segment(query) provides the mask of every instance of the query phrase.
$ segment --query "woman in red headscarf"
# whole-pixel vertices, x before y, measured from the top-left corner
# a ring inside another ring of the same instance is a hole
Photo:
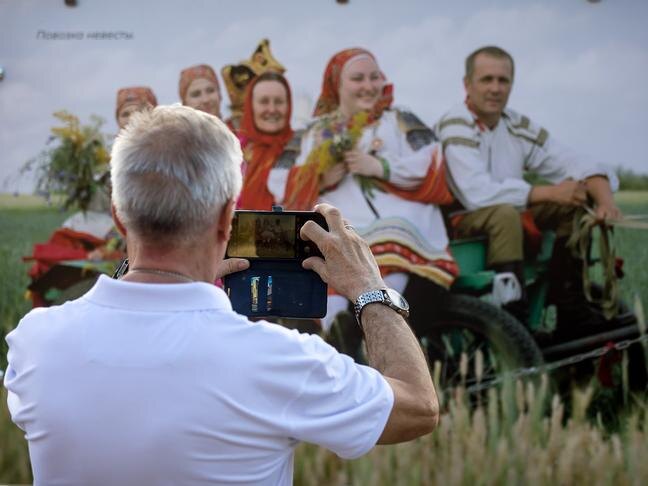
[[[413,274],[448,289],[459,271],[447,249],[448,239],[441,213],[437,205],[452,201],[445,183],[442,151],[431,130],[411,113],[392,108],[393,88],[386,80],[373,55],[364,49],[353,48],[339,52],[330,60],[325,71],[322,89],[314,114],[317,118],[302,137],[297,151],[284,153],[270,175],[268,185],[276,200],[287,209],[311,209],[316,202],[326,202],[339,208],[346,219],[370,245],[388,285],[402,292]],[[330,325],[336,310],[347,307],[344,300],[336,304],[329,299],[329,313],[324,321],[325,328]]]
[[[220,106],[222,97],[218,80],[214,70],[208,65],[202,64],[190,67],[181,71],[179,83],[179,94],[182,104],[208,113],[221,118]]]
[[[288,82],[281,74],[274,72],[266,72],[257,77],[248,85],[244,102],[244,109],[239,132],[246,163],[243,185],[238,206],[241,209],[271,210],[275,199],[268,189],[267,182],[269,173],[288,141],[292,138],[293,134],[290,124],[291,109],[292,105],[290,88]]]

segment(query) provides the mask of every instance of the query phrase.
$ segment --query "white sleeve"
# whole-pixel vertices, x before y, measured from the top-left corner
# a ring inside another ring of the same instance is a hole
[[[9,347],[7,358],[8,365],[4,377],[4,385],[7,390],[7,404],[13,422],[22,430],[26,430],[25,425],[28,421],[33,419],[33,415],[34,405],[28,406],[24,403],[30,375],[33,375],[33,366],[29,364],[29,350],[25,348],[24,344],[26,340],[24,334],[24,326],[19,325],[26,320],[23,318],[17,327],[6,336],[6,340]]]
[[[16,373],[9,365],[4,375],[5,386],[7,389],[7,403],[9,412],[12,419],[17,426],[23,430],[25,430],[23,423],[19,419],[19,413],[23,407],[22,406],[19,396],[10,389],[13,385],[12,382],[15,381]]]
[[[472,210],[498,204],[510,204],[517,207],[526,207],[531,186],[522,179],[509,178],[499,181],[493,179],[488,169],[488,163],[481,155],[479,148],[480,140],[476,135],[474,129],[468,126],[468,122],[461,122],[456,119],[450,119],[455,123],[440,122],[438,132],[443,146],[450,177],[450,184],[455,195],[466,209]]]
[[[344,459],[353,459],[366,453],[374,447],[383,431],[393,407],[394,397],[391,387],[380,373],[372,368],[357,364],[348,356],[341,354],[320,339],[313,336],[304,343],[313,357],[313,361],[301,384],[299,392],[283,411],[281,421],[290,425],[288,432],[295,439],[320,445],[326,447]]]
[[[536,173],[555,185],[569,178],[576,180],[582,180],[595,175],[601,175],[607,178],[613,191],[618,190],[618,179],[614,171],[602,164],[591,162],[588,158],[564,145],[546,132],[545,139],[541,145],[534,145],[528,159],[526,169]]]
[[[397,187],[405,189],[414,189],[421,185],[433,160],[433,153],[438,144],[434,142],[428,143],[415,150],[410,145],[407,139],[407,135],[399,128],[396,111],[384,112],[381,122],[384,126],[385,138],[383,147],[376,152],[377,156],[386,160],[389,166],[389,182]]]

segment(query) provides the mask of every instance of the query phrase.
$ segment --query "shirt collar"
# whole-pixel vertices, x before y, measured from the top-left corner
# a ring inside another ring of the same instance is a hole
[[[96,304],[104,306],[137,311],[156,311],[160,312],[171,311],[221,310],[232,311],[231,302],[223,290],[212,284],[202,282],[171,284],[160,284],[131,282],[112,279],[105,275],[101,275],[95,285],[81,298]]]

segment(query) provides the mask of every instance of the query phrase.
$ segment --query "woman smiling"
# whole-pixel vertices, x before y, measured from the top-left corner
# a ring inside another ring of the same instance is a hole
[[[190,67],[185,69],[181,72],[179,84],[179,93],[182,104],[208,113],[220,118],[221,114],[220,110],[221,96],[220,87],[215,72],[210,66],[202,64]]]

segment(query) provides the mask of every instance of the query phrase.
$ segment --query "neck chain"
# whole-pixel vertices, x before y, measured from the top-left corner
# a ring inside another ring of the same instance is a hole
[[[127,274],[136,273],[140,273],[172,277],[183,280],[187,282],[197,282],[194,279],[184,274],[178,272],[149,268],[133,268],[129,269]]]

